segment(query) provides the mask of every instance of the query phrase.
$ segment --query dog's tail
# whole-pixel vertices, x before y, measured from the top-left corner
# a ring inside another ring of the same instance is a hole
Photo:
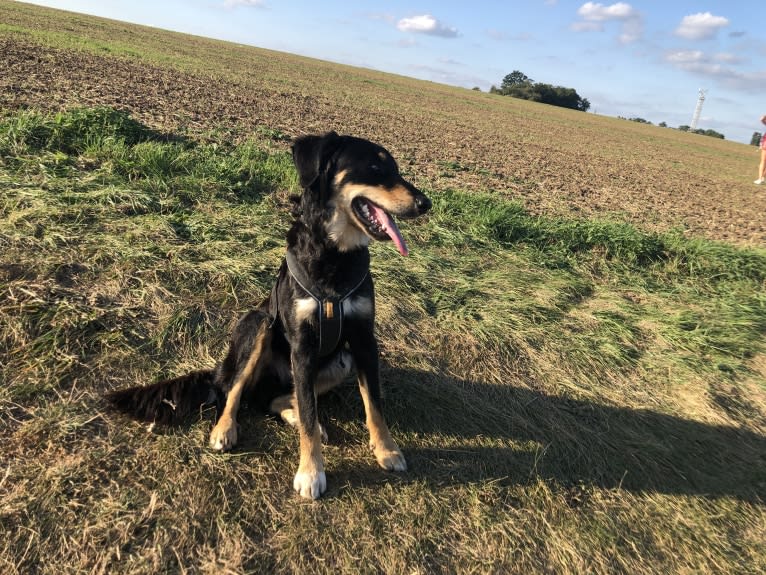
[[[106,395],[107,400],[115,410],[122,412],[137,420],[162,424],[177,423],[205,404],[214,404],[219,414],[224,400],[224,393],[214,385],[215,370],[199,370],[179,377],[162,381],[146,386],[137,386],[111,392]]]

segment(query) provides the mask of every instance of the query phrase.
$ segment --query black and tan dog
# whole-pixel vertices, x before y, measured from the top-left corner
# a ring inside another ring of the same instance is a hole
[[[258,308],[242,317],[234,330],[226,358],[213,370],[196,372],[160,383],[113,392],[107,396],[115,407],[139,419],[166,424],[185,416],[206,403],[216,403],[219,418],[210,435],[210,447],[220,451],[230,450],[237,442],[238,427],[236,419],[242,393],[248,389],[255,402],[298,427],[300,435],[300,461],[292,486],[304,497],[317,498],[327,489],[321,445],[322,432],[317,415],[317,397],[356,371],[370,437],[370,445],[379,464],[387,470],[404,471],[407,463],[389,431],[381,410],[377,341],[374,335],[374,286],[369,271],[369,240],[392,240],[402,255],[408,250],[392,216],[409,219],[423,214],[432,206],[429,199],[401,176],[395,161],[386,149],[367,140],[330,133],[320,136],[307,136],[297,139],[291,149],[303,192],[297,201],[296,218],[287,236],[287,252],[270,295]]]

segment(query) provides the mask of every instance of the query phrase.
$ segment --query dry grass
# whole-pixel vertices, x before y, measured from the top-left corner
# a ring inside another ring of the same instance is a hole
[[[280,131],[229,142],[226,132],[170,130],[111,110],[85,109],[54,116],[6,109],[0,128],[0,507],[0,570],[4,573],[583,573],[757,573],[766,571],[766,422],[764,252],[596,219],[532,215],[501,192],[480,193],[454,178],[422,178],[435,207],[428,219],[402,226],[413,253],[401,259],[386,244],[373,247],[388,419],[411,467],[405,475],[380,471],[365,443],[361,401],[351,384],[319,402],[330,440],[326,447],[329,491],[319,502],[304,502],[291,491],[298,441],[293,430],[249,410],[242,415],[242,444],[230,455],[213,454],[205,446],[213,415],[205,411],[180,428],[150,430],[104,412],[103,391],[211,365],[221,356],[232,321],[266,293],[282,254],[287,195],[297,186]],[[655,142],[657,157],[676,144]],[[175,36],[174,50],[193,50]],[[440,169],[459,173],[459,165],[443,164]],[[529,127],[540,122],[529,107]],[[405,163],[417,175],[421,163]]]

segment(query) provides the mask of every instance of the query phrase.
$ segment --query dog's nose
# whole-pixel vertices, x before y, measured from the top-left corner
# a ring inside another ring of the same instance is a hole
[[[427,212],[433,206],[429,198],[422,194],[415,195],[415,203],[419,214],[421,215]]]

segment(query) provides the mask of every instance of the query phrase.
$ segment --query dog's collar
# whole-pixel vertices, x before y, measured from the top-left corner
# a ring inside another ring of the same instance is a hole
[[[304,268],[291,251],[287,250],[285,258],[288,272],[303,290],[316,302],[317,306],[319,333],[319,344],[318,354],[320,358],[328,355],[336,349],[341,340],[343,323],[343,308],[342,303],[361,287],[369,273],[369,252],[364,250],[366,262],[364,273],[358,281],[347,283],[351,287],[338,296],[329,297],[324,294],[317,292]]]

